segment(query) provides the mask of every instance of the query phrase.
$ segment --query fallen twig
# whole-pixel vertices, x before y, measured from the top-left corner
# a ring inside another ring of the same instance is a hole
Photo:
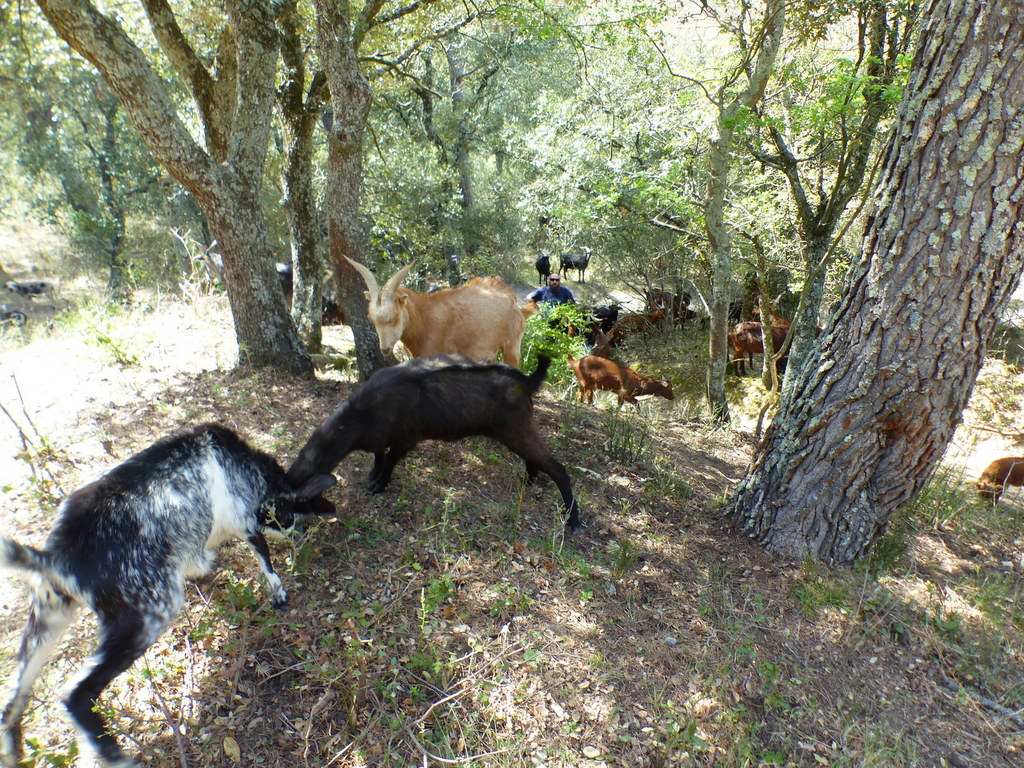
[[[1011,721],[1019,727],[1024,729],[1024,718],[1016,712],[983,695],[976,691],[973,691],[959,684],[951,679],[943,673],[944,686],[948,689],[958,694],[965,694],[986,708],[999,714]]]

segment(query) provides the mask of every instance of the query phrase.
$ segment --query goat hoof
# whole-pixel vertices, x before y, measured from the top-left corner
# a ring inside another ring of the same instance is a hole
[[[271,598],[271,606],[277,610],[286,610],[289,606],[289,599],[287,594]]]

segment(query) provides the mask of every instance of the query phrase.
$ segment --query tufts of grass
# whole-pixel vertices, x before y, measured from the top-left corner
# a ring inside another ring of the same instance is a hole
[[[822,566],[807,559],[804,563],[799,576],[793,585],[791,591],[793,597],[799,604],[804,613],[810,617],[817,617],[824,609],[845,612],[851,608],[853,602],[850,587],[839,579],[837,574],[830,573]]]
[[[609,411],[605,415],[603,424],[604,434],[603,446],[605,451],[612,459],[625,463],[633,463],[642,459],[646,454],[651,442],[650,429],[648,422],[638,418],[632,418],[623,414]]]
[[[610,574],[614,580],[620,581],[635,569],[643,553],[641,549],[627,536],[622,536],[612,548],[611,557]]]
[[[919,521],[926,529],[942,531],[953,521],[974,507],[975,496],[964,489],[962,485],[963,478],[961,473],[952,471],[941,467],[906,509],[906,516],[910,519]]]

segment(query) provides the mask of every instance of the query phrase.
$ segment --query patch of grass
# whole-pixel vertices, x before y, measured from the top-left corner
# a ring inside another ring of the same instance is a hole
[[[612,548],[611,553],[612,558],[610,568],[611,577],[616,581],[620,581],[635,569],[638,561],[642,555],[642,550],[638,548],[628,536],[622,536]]]
[[[139,348],[146,343],[146,339],[140,338],[137,331],[138,324],[130,320],[133,310],[111,302],[104,304],[80,307],[76,317],[71,323],[82,327],[85,340],[101,349],[112,363],[123,368],[137,367],[140,362]]]
[[[791,593],[805,614],[811,617],[817,617],[822,610],[829,609],[847,612],[852,605],[852,600],[849,587],[824,572],[824,568],[811,561],[805,561],[800,575],[791,588]]]
[[[876,721],[864,722],[859,719],[847,727],[842,734],[846,754],[840,754],[832,765],[841,768],[908,768],[919,765],[918,744],[913,735],[893,727],[886,723],[880,723]]]
[[[872,579],[877,579],[886,574],[893,573],[903,561],[909,550],[909,524],[906,515],[900,514],[890,522],[888,530],[873,544],[867,556],[862,558],[855,563],[855,568],[864,572]]]
[[[975,494],[970,494],[962,488],[962,474],[944,468],[940,468],[911,503],[907,507],[904,513],[907,518],[919,520],[927,528],[933,530],[943,530],[951,521],[969,511],[974,507]]]
[[[612,459],[625,463],[635,463],[644,457],[651,442],[649,425],[646,421],[629,417],[615,412],[607,412],[604,418],[604,437],[603,446],[606,452]]]
[[[1022,605],[1022,583],[1016,575],[1005,573],[980,573],[975,576],[969,599],[972,605],[982,613],[994,624],[1001,625],[1010,622],[1019,625],[1020,614],[1017,608]]]
[[[648,486],[651,492],[669,501],[680,503],[693,499],[696,493],[692,482],[674,466],[670,459],[664,456],[657,456],[654,461],[652,483]]]

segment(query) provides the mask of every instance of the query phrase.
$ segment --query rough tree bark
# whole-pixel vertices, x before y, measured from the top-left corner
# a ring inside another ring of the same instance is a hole
[[[822,340],[820,362],[799,372],[747,473],[730,500],[728,509],[739,527],[779,554],[847,564],[866,552],[895,513],[923,488],[952,436],[984,359],[985,347],[1024,267],[1022,157],[1024,144],[1024,7],[1016,0],[931,0],[923,14],[921,35],[893,139],[886,152],[879,190],[868,217],[860,259],[851,271],[838,314]]]
[[[178,115],[177,107],[150,61],[114,18],[100,13],[89,0],[36,0],[50,24],[68,44],[92,63],[103,75],[121,101],[140,136],[159,163],[192,194],[205,215],[224,258],[225,274],[241,364],[256,366],[271,365],[292,373],[312,375],[312,364],[291,323],[276,274],[268,229],[259,199],[269,134],[269,117],[272,107],[274,70],[277,58],[276,35],[269,3],[264,0],[227,0],[226,5],[232,28],[221,49],[230,78],[211,79],[181,33],[165,0],[144,0],[157,41],[192,90],[206,130],[207,152],[198,145]]]

